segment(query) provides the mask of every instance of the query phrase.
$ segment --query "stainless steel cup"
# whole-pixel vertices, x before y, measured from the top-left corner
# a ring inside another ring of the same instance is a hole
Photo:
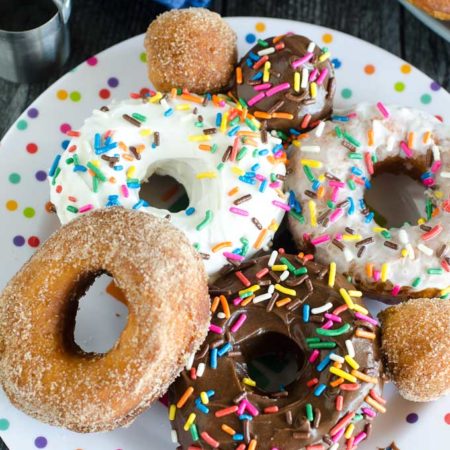
[[[71,0],[38,0],[42,3],[46,1],[54,8],[54,15],[50,17],[43,23],[28,29],[13,30],[0,28],[0,77],[15,82],[31,82],[43,80],[47,78],[65,63],[70,51],[69,32],[67,24],[71,10]],[[17,0],[0,0],[0,14],[6,15],[6,7],[27,8]],[[34,8],[39,3],[35,0]]]

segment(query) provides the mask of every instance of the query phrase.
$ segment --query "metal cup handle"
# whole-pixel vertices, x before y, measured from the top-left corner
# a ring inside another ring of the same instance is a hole
[[[71,0],[53,0],[53,1],[58,9],[59,14],[64,24],[67,24],[68,21],[71,13]]]

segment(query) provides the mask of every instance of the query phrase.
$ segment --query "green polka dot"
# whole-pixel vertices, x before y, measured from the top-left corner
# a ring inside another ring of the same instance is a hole
[[[19,120],[17,123],[17,128],[20,130],[25,130],[28,126],[28,124],[26,120]]]
[[[341,94],[344,99],[347,99],[351,98],[352,94],[352,90],[348,88],[344,88],[343,90],[342,88]]]
[[[4,431],[8,430],[8,429],[10,425],[9,421],[6,419],[2,418],[1,420],[0,418],[0,431]]]
[[[140,60],[144,63],[148,62],[147,61],[147,54],[144,52],[143,51],[140,55]]]
[[[427,104],[431,103],[432,99],[431,95],[427,94],[423,94],[420,99],[422,104]]]
[[[80,92],[76,91],[72,91],[70,94],[70,99],[75,102],[77,102],[81,100],[81,96]]]
[[[35,216],[35,211],[32,207],[28,207],[23,210],[23,215],[27,218],[31,218]]]
[[[394,84],[394,88],[397,92],[401,92],[404,91],[405,87],[405,84],[402,82],[397,82]]]
[[[14,184],[18,184],[21,180],[21,176],[17,173],[12,173],[9,175],[9,179],[10,183]]]

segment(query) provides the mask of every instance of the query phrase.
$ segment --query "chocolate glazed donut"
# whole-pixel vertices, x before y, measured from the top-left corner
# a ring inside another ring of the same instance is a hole
[[[238,99],[243,99],[250,106],[249,111],[259,119],[266,119],[268,129],[287,131],[293,128],[303,132],[316,125],[318,121],[327,119],[331,116],[335,85],[334,70],[329,58],[329,53],[316,45],[307,37],[291,34],[259,41],[241,60],[236,72],[235,81],[232,90],[233,95]],[[269,77],[264,80],[264,69],[266,63],[270,63]],[[289,84],[289,87],[274,93],[280,86]],[[255,103],[257,95],[263,98]],[[261,89],[267,82],[269,88]],[[298,85],[294,80],[298,76]]]
[[[369,316],[352,285],[343,277],[335,274],[335,267],[328,268],[299,257],[275,253],[243,264],[218,280],[210,292],[214,295],[212,302],[213,319],[206,342],[169,390],[170,407],[169,416],[183,450],[219,448],[224,449],[258,449],[306,450],[335,449],[347,439],[348,448],[354,448],[369,435],[373,418],[379,412],[385,412],[384,401],[378,394],[381,372],[378,341],[377,321]]]

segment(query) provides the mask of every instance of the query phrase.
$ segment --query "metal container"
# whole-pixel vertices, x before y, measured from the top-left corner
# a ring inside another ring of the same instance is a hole
[[[47,79],[65,63],[70,51],[69,32],[67,24],[71,10],[71,0],[38,0],[42,2],[48,1],[46,7],[53,7],[55,14],[41,24],[34,24],[34,28],[24,29],[4,30],[0,28],[0,77],[15,82],[33,82]],[[9,7],[22,8],[21,13],[26,12],[26,6],[22,5],[20,0],[0,0],[0,14]],[[39,3],[35,0],[34,8]]]

